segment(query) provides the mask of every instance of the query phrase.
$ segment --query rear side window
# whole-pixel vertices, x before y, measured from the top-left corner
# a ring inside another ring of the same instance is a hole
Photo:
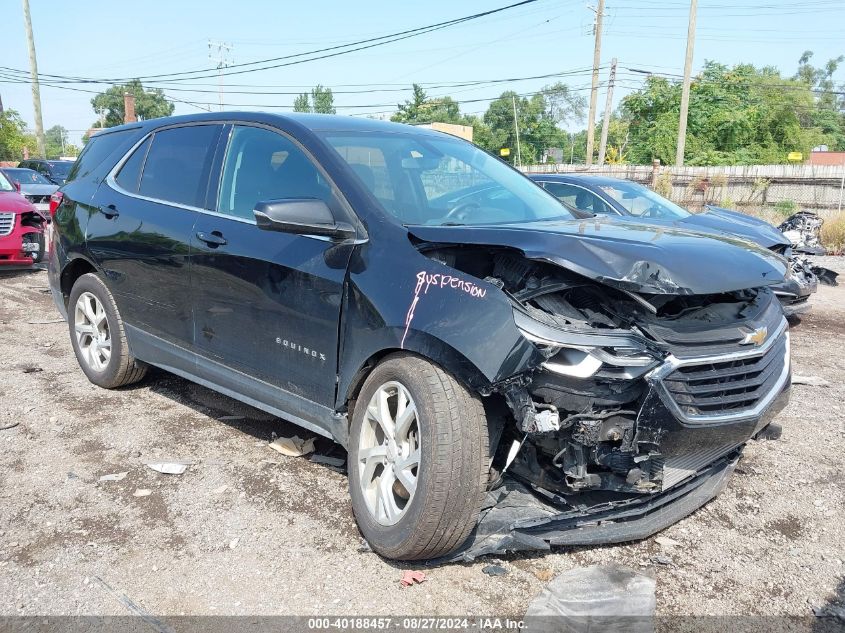
[[[213,151],[221,126],[217,125],[196,125],[163,130],[155,133],[145,161],[138,191],[141,195],[165,201],[201,208],[205,206],[205,197]]]
[[[141,172],[151,141],[148,137],[132,154],[121,168],[115,179],[118,185],[125,190],[132,193],[137,193],[138,191]]]
[[[89,175],[111,155],[115,153],[115,159],[107,164],[109,170],[117,161],[117,156],[122,155],[137,140],[139,130],[136,128],[117,132],[108,133],[102,132],[91,137],[80,155],[71,168],[67,178],[67,182]]]

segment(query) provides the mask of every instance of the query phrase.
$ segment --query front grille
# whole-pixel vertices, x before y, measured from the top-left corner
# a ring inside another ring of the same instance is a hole
[[[0,236],[6,236],[10,234],[14,228],[15,222],[15,214],[6,212],[0,212]]]
[[[34,204],[38,204],[49,203],[51,196],[49,195],[27,195],[26,198]]]
[[[788,336],[778,336],[777,340],[763,353],[755,355],[751,350],[747,356],[727,358],[721,361],[718,357],[700,363],[690,362],[678,367],[662,380],[668,394],[686,416],[740,415],[747,410],[752,410],[780,384],[788,358]]]

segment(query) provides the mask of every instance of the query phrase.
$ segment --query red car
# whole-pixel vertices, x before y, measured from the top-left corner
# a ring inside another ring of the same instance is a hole
[[[43,260],[45,248],[44,228],[48,220],[34,206],[19,193],[17,189],[4,175],[0,174],[0,268],[7,266],[28,266]]]

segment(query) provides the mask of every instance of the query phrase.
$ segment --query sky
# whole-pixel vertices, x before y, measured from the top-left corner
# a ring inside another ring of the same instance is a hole
[[[209,69],[212,76],[218,60],[209,60],[209,39],[233,45],[227,59],[235,64],[280,57],[428,25],[512,4],[515,0],[401,2],[382,0],[337,1],[238,0],[237,4],[193,0],[130,2],[29,0],[40,74],[109,79]],[[296,94],[235,94],[246,91],[279,93],[305,91],[318,83],[333,89],[339,114],[388,114],[410,95],[411,82],[424,83],[430,96],[452,95],[465,113],[483,113],[489,101],[508,89],[527,94],[559,79],[588,98],[593,52],[592,24],[596,14],[585,0],[539,0],[523,6],[416,37],[341,56],[224,78],[224,108],[289,112]],[[816,66],[845,52],[845,0],[699,0],[693,71],[707,60],[778,67],[786,77],[794,73],[801,53],[812,49]],[[601,59],[601,80],[606,81],[611,58],[618,58],[619,76],[613,102],[641,85],[644,75],[630,69],[677,74],[683,73],[689,0],[606,0]],[[59,124],[69,129],[69,141],[79,144],[82,134],[97,119],[90,103],[93,94],[41,85],[44,128]],[[21,3],[16,0],[0,0],[1,67],[29,70]],[[171,83],[164,93],[176,101],[176,115],[219,109],[216,77]],[[3,107],[17,110],[32,128],[33,112],[30,84],[0,82]],[[470,81],[512,79],[559,73],[563,76],[458,87],[436,86]],[[80,90],[101,91],[110,84],[69,84]],[[837,81],[845,83],[845,66],[837,72]],[[600,109],[606,100],[603,86],[598,95]],[[149,78],[144,85],[167,86]],[[582,128],[585,122],[571,122],[572,129]]]

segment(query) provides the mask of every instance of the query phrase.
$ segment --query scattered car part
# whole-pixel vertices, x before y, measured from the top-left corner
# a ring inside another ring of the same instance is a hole
[[[167,474],[182,475],[187,469],[189,464],[184,462],[152,462],[145,464],[151,469],[163,474]]]
[[[628,631],[636,633],[650,633],[655,630],[654,615],[656,607],[656,582],[654,578],[618,564],[612,564],[573,568],[555,577],[530,603],[523,619],[527,630],[545,633],[556,633],[560,631]]]
[[[824,221],[817,213],[807,210],[803,210],[792,215],[781,223],[778,228],[790,242],[795,251],[812,255],[825,255],[826,251],[820,242],[820,232]]]

